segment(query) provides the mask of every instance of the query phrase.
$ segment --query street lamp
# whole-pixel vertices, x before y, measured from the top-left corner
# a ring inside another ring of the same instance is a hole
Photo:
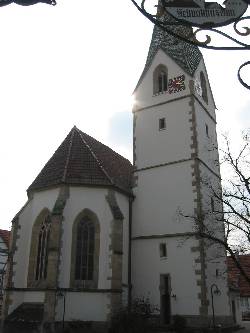
[[[211,295],[212,305],[213,322],[213,326],[214,330],[216,328],[215,324],[215,320],[214,305],[213,295],[215,294],[216,295],[220,295],[221,293],[217,285],[216,284],[212,284],[210,288]]]

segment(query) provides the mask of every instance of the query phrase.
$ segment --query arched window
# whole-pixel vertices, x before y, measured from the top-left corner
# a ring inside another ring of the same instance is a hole
[[[167,70],[166,66],[162,65],[158,65],[155,70],[153,76],[153,93],[156,94],[166,92],[168,87],[167,82]]]
[[[88,280],[93,280],[94,261],[95,239],[95,227],[93,223],[87,215],[80,220],[78,224],[77,231],[76,257],[75,268],[75,280],[81,281]]]
[[[208,103],[207,88],[205,76],[203,72],[200,72],[200,78],[202,93],[202,97],[205,102]]]
[[[51,223],[49,215],[44,218],[39,234],[38,243],[37,259],[36,264],[36,277],[35,275],[36,280],[46,279],[47,275],[48,252],[49,237],[50,231],[50,227]]]
[[[77,217],[73,225],[72,234],[72,241],[71,264],[71,287],[76,288],[97,288],[98,284],[99,259],[100,239],[100,229],[98,219],[96,215],[91,211],[85,208]]]

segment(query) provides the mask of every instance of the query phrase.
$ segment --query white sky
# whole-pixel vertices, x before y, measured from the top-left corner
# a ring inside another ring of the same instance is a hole
[[[14,4],[0,8],[0,113],[0,179],[1,189],[0,193],[1,213],[0,228],[9,229],[11,220],[26,201],[26,190],[44,165],[74,125],[131,159],[132,155],[132,118],[130,110],[131,94],[144,67],[153,27],[136,9],[129,0],[86,1],[80,0],[59,0],[56,7],[42,4],[26,7],[19,6]],[[218,132],[229,131],[236,136],[242,128],[250,127],[250,92],[241,86],[236,77],[238,66],[249,59],[249,51],[239,52],[203,51],[212,88],[217,106]]]

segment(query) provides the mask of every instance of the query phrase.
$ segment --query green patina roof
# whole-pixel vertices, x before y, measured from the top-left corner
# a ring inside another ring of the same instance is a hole
[[[152,62],[154,57],[159,49],[161,49],[169,56],[187,73],[192,76],[193,76],[201,60],[202,55],[198,47],[185,42],[173,36],[167,32],[163,30],[157,26],[155,26],[153,32],[148,54],[145,66],[141,76],[136,86],[135,90],[137,89],[150,66]],[[169,25],[168,29],[183,37],[187,36],[192,32],[191,27],[184,26],[180,25]],[[173,18],[166,14],[163,19],[168,22],[176,22]]]

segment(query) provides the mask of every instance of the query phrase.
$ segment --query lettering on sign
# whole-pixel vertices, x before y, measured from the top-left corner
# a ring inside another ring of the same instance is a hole
[[[162,0],[162,4],[168,13],[178,20],[181,20],[189,23],[195,26],[204,26],[213,27],[226,25],[234,21],[242,16],[245,12],[248,6],[247,2],[243,0],[226,0],[224,3],[224,7],[216,2],[207,2],[204,0]]]

